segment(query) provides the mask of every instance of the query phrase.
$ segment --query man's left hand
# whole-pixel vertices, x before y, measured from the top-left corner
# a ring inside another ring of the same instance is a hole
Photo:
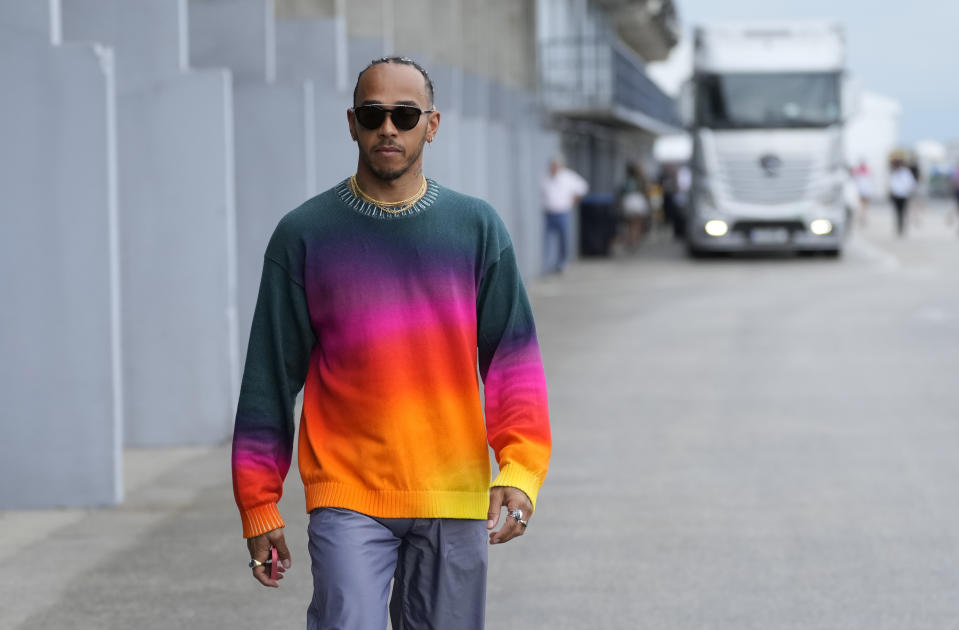
[[[501,508],[505,505],[508,514],[516,509],[522,512],[521,520],[507,515],[505,522],[500,530],[490,533],[490,544],[504,543],[525,533],[526,527],[524,523],[528,523],[533,511],[532,503],[526,493],[516,487],[497,486],[490,488],[490,501],[488,513],[487,529],[492,530],[496,528],[501,516]]]

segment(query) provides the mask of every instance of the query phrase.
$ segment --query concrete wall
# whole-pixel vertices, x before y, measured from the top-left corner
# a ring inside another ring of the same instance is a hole
[[[298,19],[331,18],[337,16],[337,5],[346,1],[344,0],[276,0],[276,16],[280,19]]]
[[[314,18],[284,19],[276,20],[277,72],[278,79],[289,81],[310,81],[325,91],[336,89],[347,91],[346,43],[345,22],[337,18]]]
[[[459,156],[462,192],[486,199],[487,193],[489,164],[487,159],[489,135],[487,131],[490,113],[490,95],[489,80],[481,75],[467,71],[462,74],[462,115]]]
[[[186,3],[182,0],[72,0],[63,6],[64,39],[74,41],[98,41],[113,46],[117,56],[119,188],[124,369],[126,442],[133,445],[214,444],[229,435],[238,388],[239,371],[237,345],[232,90],[228,71],[189,72],[186,68]]]
[[[337,14],[345,18],[348,36],[352,39],[377,39],[384,42],[384,47],[390,50],[394,48],[394,16],[396,12],[395,0],[349,0],[341,4],[336,5]]]
[[[424,171],[432,178],[449,188],[456,190],[463,190],[463,181],[462,154],[469,150],[462,142],[462,88],[463,74],[461,69],[437,63],[428,68],[434,85],[434,106],[440,113],[440,127],[435,141],[428,146],[424,153]]]
[[[234,147],[236,175],[238,340],[241,365],[244,359],[256,301],[266,245],[279,219],[314,194],[317,187],[314,89],[312,81],[298,78],[275,82],[277,57],[275,12],[272,0],[194,0],[190,5],[191,64],[196,67],[221,64],[231,70],[234,82]],[[310,38],[303,36],[307,51],[313,50]]]
[[[119,0],[66,0],[61,9],[63,36],[66,41],[95,41],[109,45],[116,50],[117,88],[120,94],[150,89],[156,84],[179,77],[187,68],[187,41],[185,37],[186,0],[138,0],[132,3]]]
[[[114,62],[110,49],[91,46],[50,46],[59,35],[51,30],[57,8],[53,3],[16,3],[6,0],[0,4],[0,83],[4,88],[0,135],[0,280],[0,423],[3,429],[4,454],[0,459],[0,509],[111,504],[121,500],[122,390],[121,375],[117,221]]]
[[[57,44],[61,43],[60,11],[60,0],[34,0],[30,2],[24,2],[20,0],[0,0],[0,30],[5,36],[23,38],[29,41],[40,41],[48,43]]]
[[[430,12],[432,4],[431,0],[404,0],[400,2],[394,2],[395,6],[392,11],[393,43],[393,48],[396,53],[409,56],[416,59],[422,59],[424,64],[431,64],[433,60],[430,41],[438,31],[438,25],[434,24],[434,18]],[[423,16],[429,16],[426,20]]]
[[[241,363],[245,360],[246,348],[258,291],[264,253],[270,237],[280,218],[316,193],[315,109],[312,83],[272,85],[252,83],[237,83],[235,90],[235,137],[236,147],[238,302]]]
[[[352,93],[359,73],[373,60],[385,56],[394,52],[383,39],[372,37],[359,37],[349,36],[347,50],[347,71],[349,92]]]
[[[465,27],[462,17],[462,0],[430,0],[429,7],[430,19],[427,23],[430,32],[423,39],[428,47],[427,51],[433,63],[442,66],[464,70],[464,60],[468,53],[463,47],[463,35]]]
[[[521,236],[517,231],[519,222],[517,217],[518,211],[512,193],[514,189],[513,179],[518,165],[517,157],[511,149],[513,148],[509,132],[509,121],[516,117],[509,89],[499,82],[491,82],[489,86],[489,113],[487,119],[487,130],[489,141],[487,145],[487,169],[486,198],[499,212],[516,242],[522,242]]]
[[[314,139],[315,162],[314,193],[328,189],[353,173],[356,167],[356,150],[348,130],[346,110],[352,105],[353,78],[348,78],[348,44],[343,20],[339,18],[324,19],[279,20],[277,24],[277,75],[283,81],[310,80],[314,86],[313,113],[314,127],[311,135]]]
[[[275,20],[275,8],[272,0],[189,0],[189,35],[190,65],[197,68],[216,67],[230,68],[235,81],[274,81],[276,72]]]

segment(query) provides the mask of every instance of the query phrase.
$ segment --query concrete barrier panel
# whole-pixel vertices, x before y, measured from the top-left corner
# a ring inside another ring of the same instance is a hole
[[[491,113],[491,94],[490,79],[468,71],[462,74],[462,80],[460,84],[461,92],[461,110],[466,117],[489,117]]]
[[[234,88],[234,126],[236,182],[237,247],[238,352],[242,366],[245,356],[266,246],[279,219],[314,193],[316,187],[315,108],[312,83],[301,79],[276,83],[276,44],[273,0],[194,0],[190,5],[191,60],[194,66],[224,66],[232,72]]]
[[[394,53],[386,50],[383,40],[378,38],[358,38],[348,38],[347,49],[347,78],[348,87],[351,93],[358,75],[372,60]]]
[[[453,110],[442,110],[440,128],[433,143],[427,145],[424,149],[424,174],[433,179],[443,186],[463,193],[462,187],[462,171],[465,152],[472,151],[472,147],[464,146],[461,139],[461,118],[458,111]]]
[[[472,148],[462,145],[461,130],[462,71],[440,64],[432,64],[427,68],[434,84],[435,100],[434,105],[441,113],[441,124],[436,141],[426,149],[424,161],[424,170],[427,175],[437,180],[440,184],[460,192],[462,186],[463,154]]]
[[[118,93],[150,89],[153,84],[174,78],[186,71],[188,66],[186,31],[186,0],[137,0],[133,2],[126,0],[67,0],[62,7],[63,36],[66,41],[81,42],[101,42],[116,50],[116,68]]]
[[[115,135],[113,64],[110,50],[88,46],[51,46],[48,33],[25,37],[5,30],[0,38],[0,83],[3,87],[3,114],[0,118],[0,265],[0,296],[0,418],[4,448],[0,463],[0,509],[114,504],[122,500],[122,436]]]
[[[460,125],[460,139],[462,147],[462,153],[460,187],[461,192],[488,200],[488,169],[487,148],[489,140],[488,119],[464,115]]]
[[[463,149],[460,185],[462,192],[484,199],[489,200],[488,188],[489,180],[488,174],[489,168],[488,154],[489,136],[489,122],[487,118],[464,116],[460,125],[460,138]]]
[[[353,76],[347,76],[347,47],[344,22],[338,19],[277,20],[277,76],[284,80],[312,80],[314,87],[313,111],[314,129],[315,173],[311,195],[330,188],[356,170],[357,151],[348,131],[346,110],[352,105]],[[349,88],[337,89],[340,81]]]
[[[276,43],[277,77],[282,80],[312,80],[318,92],[338,87],[339,73],[342,73],[343,84],[342,89],[346,89],[346,47],[345,24],[341,19],[278,19],[276,23]]]
[[[488,200],[489,172],[489,161],[488,157],[490,100],[489,81],[483,77],[472,73],[464,73],[462,83],[462,119],[460,127],[460,137],[464,149],[463,154],[461,187],[463,192]]]
[[[330,188],[355,172],[358,158],[357,147],[350,136],[347,118],[347,109],[352,105],[352,92],[346,93],[328,89],[315,93],[316,129],[317,175],[316,182],[320,191]]]
[[[185,0],[72,0],[63,6],[64,39],[101,41],[115,48],[117,57],[119,189],[126,440],[129,445],[150,446],[215,443],[229,436],[239,380],[237,329],[232,94],[228,71],[187,72],[187,13]]]
[[[236,329],[235,225],[231,79],[227,71],[192,72],[148,90],[124,95],[119,102],[121,233],[123,269],[124,360],[127,386],[127,444],[148,446],[216,443],[230,434],[238,386],[238,340]]]
[[[537,273],[541,246],[541,210],[537,199],[538,187],[537,175],[539,166],[534,155],[533,147],[534,141],[533,133],[538,126],[532,97],[528,93],[513,90],[511,94],[512,106],[512,116],[509,121],[510,151],[515,161],[511,194],[516,214],[516,233],[514,237],[517,244],[517,257],[522,272],[528,276]]]
[[[313,92],[312,83],[288,84],[241,82],[234,87],[235,117],[236,188],[239,332],[241,363],[245,356],[267,243],[279,219],[314,194],[316,179],[315,149],[307,144],[315,142]]]
[[[486,171],[487,178],[485,199],[495,207],[512,235],[516,233],[517,225],[515,210],[510,193],[512,188],[514,175],[513,171],[515,156],[510,155],[510,143],[508,126],[504,122],[487,119],[486,132],[488,139],[485,158],[487,162]]]
[[[275,10],[273,0],[189,0],[189,34],[190,62],[192,67],[225,67],[231,69],[236,81],[273,81],[276,75]]]
[[[507,226],[516,245],[518,236],[518,220],[516,214],[515,200],[512,194],[515,184],[516,156],[511,152],[512,146],[509,123],[512,112],[508,92],[500,82],[490,81],[489,86],[489,141],[487,150],[488,200],[496,207]]]
[[[0,0],[0,37],[10,36],[49,43],[59,43],[61,35],[60,20],[60,0]]]

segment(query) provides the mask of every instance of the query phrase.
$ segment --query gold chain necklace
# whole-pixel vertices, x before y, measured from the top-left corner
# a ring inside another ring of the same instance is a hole
[[[365,201],[374,205],[385,212],[392,214],[399,214],[406,211],[418,202],[425,194],[428,187],[428,183],[424,175],[421,185],[417,192],[412,196],[404,200],[393,202],[387,202],[376,200],[362,190],[359,185],[355,174],[351,176],[349,181],[351,190],[356,196]]]

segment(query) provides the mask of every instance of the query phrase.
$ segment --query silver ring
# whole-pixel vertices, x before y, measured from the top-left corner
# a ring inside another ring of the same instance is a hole
[[[508,511],[508,517],[512,518],[522,523],[523,521],[523,510],[516,508]]]
[[[528,527],[528,521],[525,521],[517,519],[518,522],[524,529]]]

